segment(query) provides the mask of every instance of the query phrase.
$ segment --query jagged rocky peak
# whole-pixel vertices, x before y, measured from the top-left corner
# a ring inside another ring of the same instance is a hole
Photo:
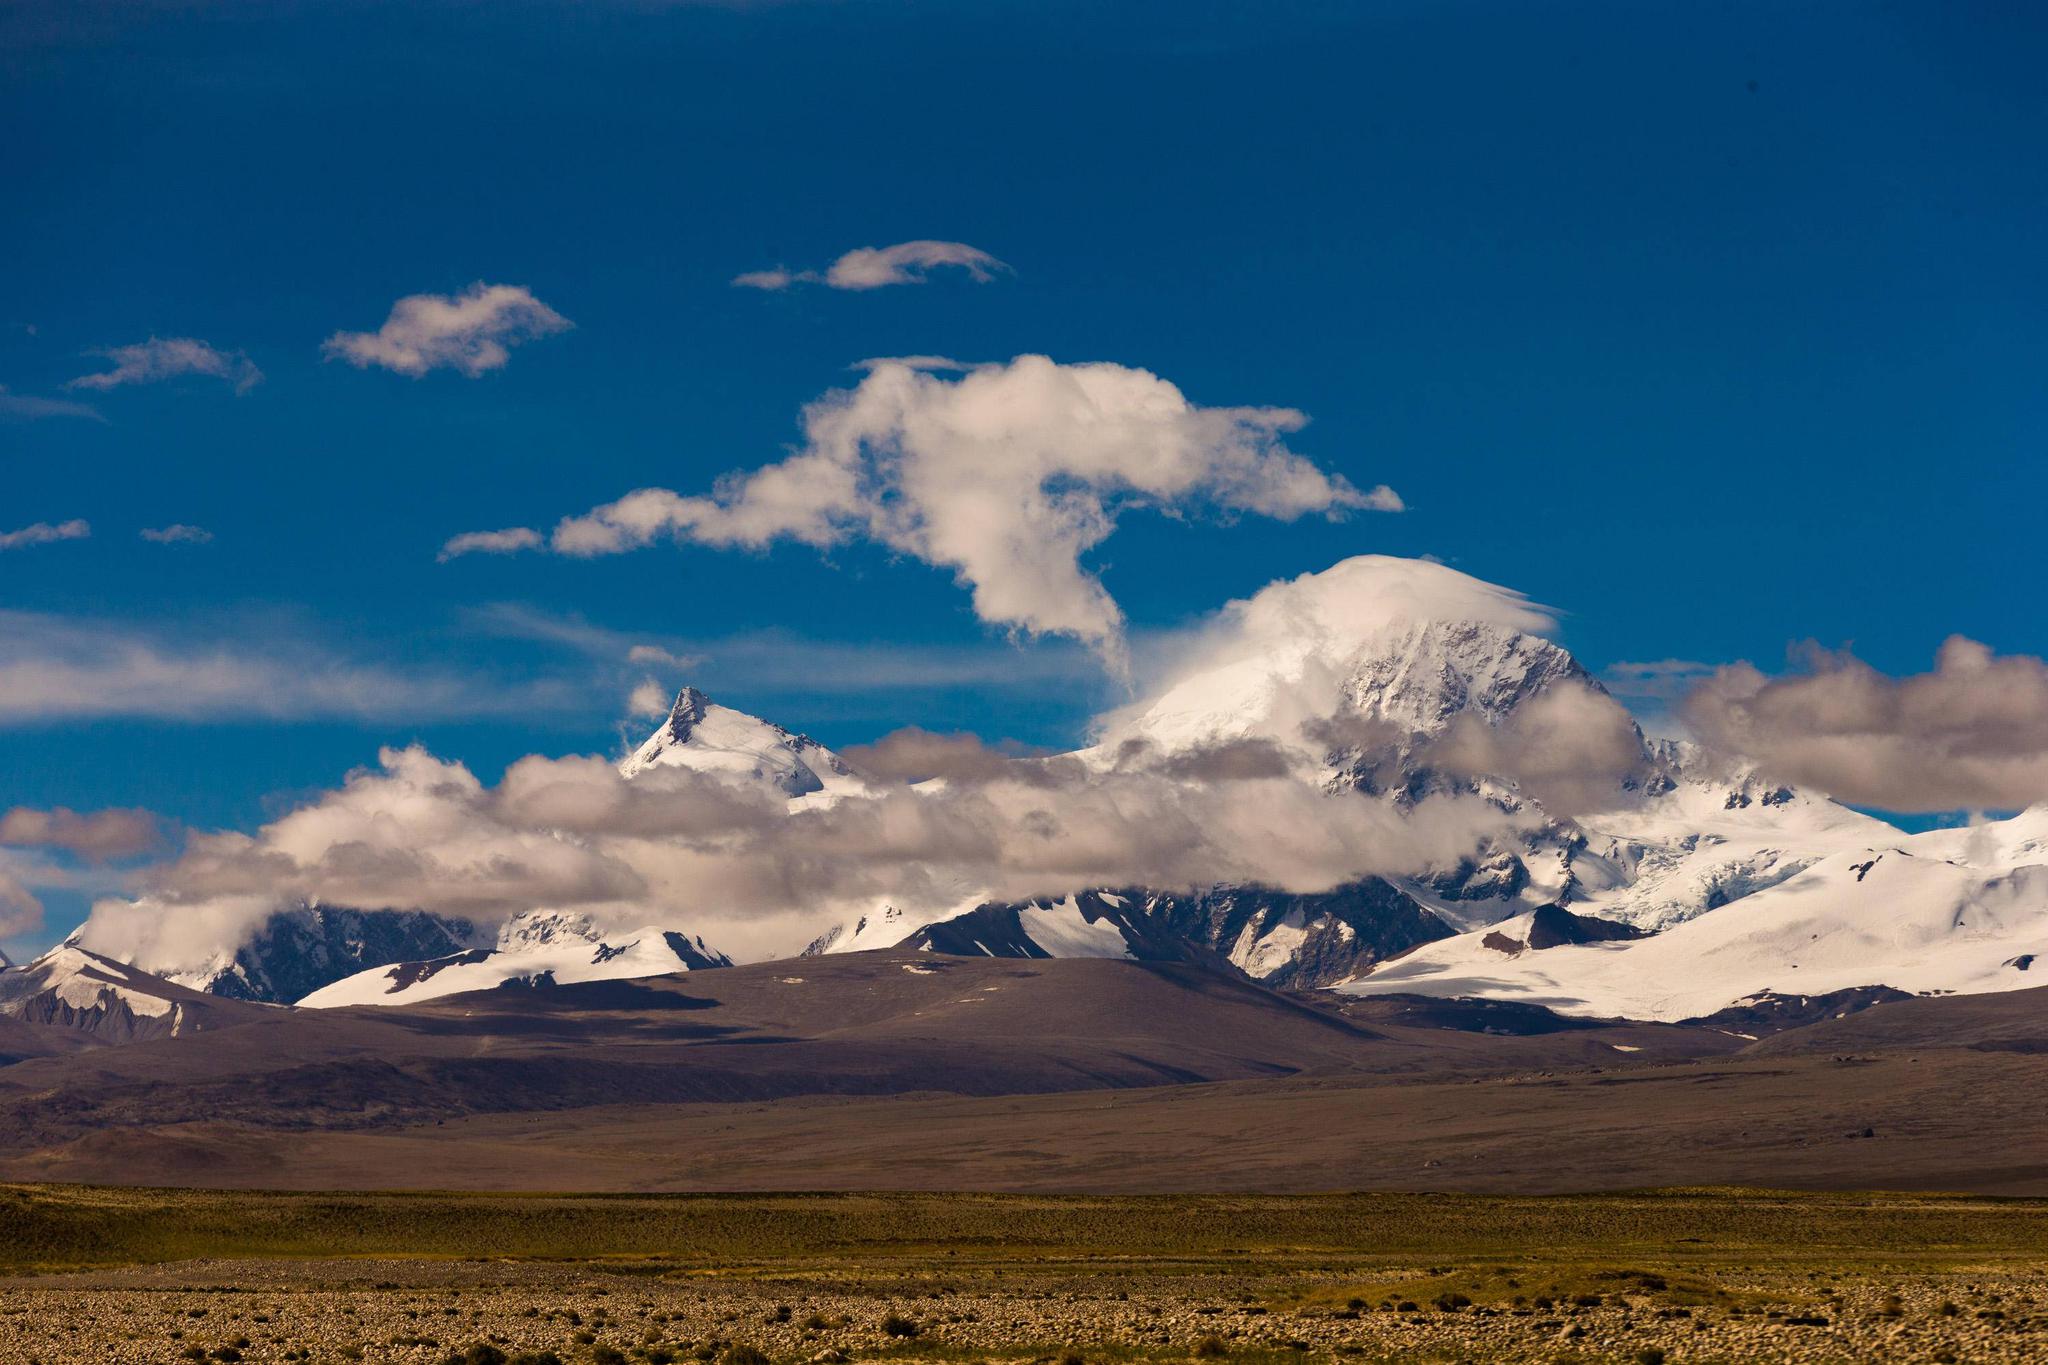
[[[715,702],[694,686],[682,687],[668,717],[633,754],[621,763],[620,771],[629,778],[659,767],[683,768],[722,778],[765,783],[789,798],[850,796],[864,790],[866,785],[837,754],[811,738]]]
[[[604,935],[589,915],[551,910],[537,910],[513,916],[498,930],[495,947],[500,951],[548,945],[570,940],[601,944]]]
[[[696,724],[701,722],[710,703],[709,698],[695,686],[685,685],[678,693],[665,727],[672,742],[682,743],[687,741]]]
[[[1492,724],[1499,724],[1517,707],[1546,689],[1566,682],[1599,690],[1599,684],[1565,649],[1545,639],[1495,624],[1466,621],[1421,621],[1362,647],[1340,691],[1343,710],[1418,734],[1438,735],[1461,715],[1474,714]]]
[[[238,946],[200,962],[159,968],[163,976],[177,984],[219,996],[272,1003],[291,1003],[320,988],[371,967],[443,956],[476,946],[477,927],[468,920],[415,910],[365,910],[302,903],[273,912]]]

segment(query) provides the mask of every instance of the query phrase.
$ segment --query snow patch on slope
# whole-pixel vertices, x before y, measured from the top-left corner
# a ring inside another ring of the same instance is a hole
[[[1088,920],[1073,895],[1057,901],[1025,905],[1019,912],[1019,922],[1025,935],[1050,956],[1056,958],[1130,958],[1134,956],[1120,928],[1108,919]]]
[[[156,979],[125,965],[66,943],[37,959],[27,968],[15,990],[54,991],[57,998],[74,1009],[83,1010],[101,1007],[110,999],[119,1001],[137,1016],[153,1018],[170,1013],[173,1001],[148,989]]]
[[[303,1007],[412,1004],[449,995],[515,984],[566,983],[640,978],[731,964],[729,959],[697,938],[656,925],[622,933],[601,931],[587,916],[541,911],[515,917],[501,930],[496,949],[469,951],[427,961],[402,963],[363,972],[313,992],[298,1002]]]

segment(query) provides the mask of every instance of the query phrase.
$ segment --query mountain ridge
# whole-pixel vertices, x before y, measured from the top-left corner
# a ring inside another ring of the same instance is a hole
[[[1332,799],[1383,803],[1405,814],[1447,795],[1499,810],[1508,829],[1445,864],[1301,893],[1256,885],[1056,887],[1016,900],[963,884],[951,907],[919,913],[883,895],[810,932],[797,960],[884,947],[994,957],[1109,957],[1203,964],[1271,985],[1369,994],[1466,994],[1547,1004],[1571,1013],[1697,1018],[1760,995],[1818,996],[1849,989],[2001,989],[2022,986],[2037,954],[2048,960],[2048,817],[2031,813],[1973,831],[1915,835],[1677,741],[1647,739],[1568,650],[1543,636],[1545,613],[1439,566],[1403,564],[1385,601],[1386,565],[1365,556],[1238,603],[1233,637],[1205,645],[1153,698],[1105,718],[1093,744],[1063,758],[1105,772],[1134,750],[1167,758],[1245,743],[1266,745]],[[163,975],[217,995],[285,1001],[404,1003],[477,985],[632,977],[730,961],[676,911],[629,930],[585,920],[573,943],[521,937],[516,924],[567,926],[573,911],[530,906],[494,928],[402,907],[363,910],[298,904],[275,913],[247,943]],[[780,797],[794,814],[880,796],[890,787],[810,737],[724,705],[687,685],[650,736],[617,764],[626,780],[673,768]],[[1609,719],[1614,773],[1561,815],[1511,777],[1445,760],[1457,746],[1512,741],[1526,718],[1576,698]],[[1471,617],[1416,616],[1415,610],[1454,599]],[[1816,918],[1801,907],[1816,895],[1834,909]],[[1904,881],[1896,874],[1913,858],[1927,869]],[[1806,941],[1829,953],[1823,970]]]

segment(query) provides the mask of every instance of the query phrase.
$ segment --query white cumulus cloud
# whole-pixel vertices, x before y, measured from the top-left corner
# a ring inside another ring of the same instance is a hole
[[[1941,646],[1932,672],[1898,678],[1882,674],[1854,656],[1809,644],[1798,651],[1799,670],[1772,678],[1745,662],[1718,668],[1685,697],[1680,714],[1699,740],[1726,753],[1752,760],[1776,778],[1826,791],[1840,800],[1896,811],[1920,812],[2022,807],[2048,800],[2048,662],[2027,655],[1996,655],[1986,645],[1955,635]]]
[[[1100,884],[1178,887],[1247,880],[1294,890],[1322,890],[1367,873],[1414,870],[1468,853],[1476,835],[1504,831],[1509,821],[1489,804],[1452,796],[1412,809],[1328,794],[1267,764],[1189,773],[1141,754],[1107,772],[1070,758],[1012,758],[991,752],[973,772],[954,754],[949,783],[935,788],[889,787],[869,798],[798,810],[762,784],[662,767],[628,779],[602,757],[520,758],[493,787],[467,769],[417,748],[383,750],[377,767],[253,834],[195,835],[180,858],[155,872],[141,898],[99,901],[84,934],[87,945],[158,970],[243,939],[276,906],[302,899],[368,908],[413,907],[489,921],[541,906],[576,909],[617,927],[675,921],[678,907],[692,907],[690,930],[743,957],[790,954],[831,921],[882,896],[911,913],[944,909],[968,893],[1006,900]]]
[[[801,283],[820,283],[837,290],[862,291],[884,287],[925,283],[929,269],[947,266],[963,270],[976,282],[986,283],[1011,268],[984,250],[957,241],[915,240],[884,247],[863,247],[846,252],[823,271],[795,270],[779,267],[742,273],[731,281],[736,286],[776,292]]]
[[[863,537],[956,574],[985,622],[1036,634],[1074,636],[1122,667],[1123,613],[1081,558],[1108,537],[1128,508],[1255,514],[1286,520],[1362,509],[1398,511],[1402,501],[1385,485],[1363,491],[1288,448],[1282,439],[1307,421],[1298,410],[1269,407],[1202,407],[1155,373],[1111,363],[1067,364],[1029,355],[948,377],[897,360],[876,362],[855,389],[831,392],[805,409],[803,445],[783,461],[726,477],[707,495],[646,488],[558,524],[550,540],[556,553],[585,556],[624,552],[666,536],[710,546],[758,548],[783,539],[824,547]]]
[[[511,346],[570,329],[573,324],[536,298],[527,287],[477,282],[459,295],[418,294],[399,299],[377,332],[337,332],[323,344],[327,358],[344,360],[359,368],[377,366],[416,378],[438,368],[452,368],[473,379],[507,364]]]
[[[671,704],[671,692],[663,684],[652,678],[646,678],[635,686],[629,695],[627,709],[629,717],[636,719],[658,719],[668,714]]]
[[[259,368],[241,351],[224,351],[195,338],[151,338],[141,343],[100,349],[92,353],[113,362],[113,369],[77,377],[67,383],[66,388],[104,391],[127,385],[155,383],[190,375],[219,379],[230,384],[238,395],[247,393],[264,378]]]

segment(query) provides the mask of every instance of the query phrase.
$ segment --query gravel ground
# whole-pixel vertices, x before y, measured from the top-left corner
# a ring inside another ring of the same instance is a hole
[[[1715,1275],[1729,1303],[1684,1306],[1654,1292],[1606,1293],[1595,1303],[1414,1304],[1391,1298],[1352,1308],[1340,1281],[1208,1273],[986,1271],[772,1277],[760,1268],[714,1276],[604,1273],[587,1267],[486,1263],[214,1261],[0,1281],[0,1365],[180,1365],[184,1362],[393,1362],[397,1365],[500,1365],[500,1361],[571,1365],[763,1365],[753,1352],[781,1365],[881,1358],[1074,1363],[1189,1359],[1555,1361],[2012,1361],[2048,1360],[2048,1269],[1974,1269],[1952,1273],[1801,1275],[1748,1271]]]

